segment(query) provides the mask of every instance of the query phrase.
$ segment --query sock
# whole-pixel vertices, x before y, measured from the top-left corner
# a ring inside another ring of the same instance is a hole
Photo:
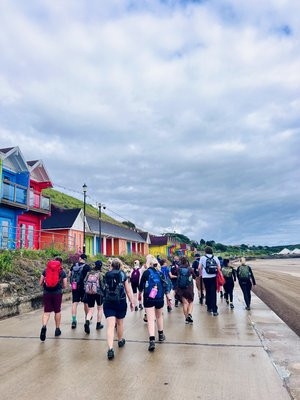
[[[155,336],[150,336],[149,339],[151,341],[155,341]]]
[[[74,322],[75,321],[76,323],[76,316],[72,316],[72,322]]]

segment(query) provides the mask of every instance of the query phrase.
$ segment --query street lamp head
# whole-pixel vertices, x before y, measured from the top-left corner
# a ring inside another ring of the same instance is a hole
[[[83,188],[83,192],[86,193],[87,191],[87,185],[84,183],[83,187],[81,188]]]
[[[103,206],[104,211],[106,208],[106,206]]]

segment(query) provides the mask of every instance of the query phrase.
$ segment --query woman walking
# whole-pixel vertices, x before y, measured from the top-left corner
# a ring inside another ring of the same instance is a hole
[[[168,289],[168,293],[171,293],[172,287],[171,275],[170,268],[168,265],[168,261],[165,259],[161,259],[160,263],[161,267],[161,272],[163,273],[165,280],[167,284]],[[168,304],[167,307],[167,311],[170,312],[172,311],[172,306]],[[166,294],[166,298],[167,300],[167,296]]]
[[[130,303],[130,308],[132,312],[134,308],[133,301],[126,274],[120,269],[122,264],[117,260],[113,260],[111,264],[111,270],[107,272],[104,278],[104,299],[103,308],[107,323],[107,339],[108,349],[107,356],[110,361],[114,358],[114,353],[113,344],[115,323],[117,327],[118,348],[125,346],[125,340],[123,337],[123,319],[125,318],[127,310],[126,294]]]
[[[193,281],[196,277],[193,268],[189,267],[188,261],[186,257],[181,257],[180,262],[176,287],[176,297],[182,302],[183,306],[183,311],[185,319],[185,324],[193,324],[192,313],[193,309],[194,293],[194,286]]]
[[[224,289],[224,297],[226,301],[226,303],[231,306],[229,307],[232,309],[234,308],[233,301],[233,295],[234,283],[236,280],[236,271],[230,264],[230,260],[228,259],[224,259],[223,261],[223,265],[221,270],[224,278],[225,279],[225,283],[223,287]]]
[[[134,262],[134,266],[130,276],[130,281],[133,294],[134,301],[135,311],[138,311],[138,309],[142,310],[144,308],[143,307],[140,301],[138,301],[138,294],[137,294],[140,278],[140,264],[139,260],[135,260]]]
[[[144,306],[147,318],[148,331],[149,335],[149,345],[148,350],[152,352],[155,350],[155,321],[158,329],[158,336],[159,342],[163,342],[166,339],[163,330],[163,318],[164,296],[166,293],[167,297],[168,306],[171,306],[171,300],[169,296],[168,287],[163,275],[159,269],[159,262],[153,257],[147,259],[149,266],[142,275],[139,287],[139,292],[140,299],[143,292],[143,298]]]
[[[240,260],[241,264],[238,268],[237,271],[237,275],[239,282],[240,286],[242,290],[246,306],[245,308],[246,310],[250,310],[251,300],[251,292],[252,284],[256,286],[256,283],[252,270],[250,266],[246,265],[246,260],[243,256]]]

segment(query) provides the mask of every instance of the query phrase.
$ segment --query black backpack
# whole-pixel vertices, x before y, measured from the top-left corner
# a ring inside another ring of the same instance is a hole
[[[125,292],[123,275],[121,271],[110,271],[105,275],[104,282],[104,301],[109,302],[119,303],[122,300],[126,299],[126,295]]]
[[[218,267],[217,263],[213,255],[210,259],[210,257],[205,256],[206,258],[206,263],[205,267],[206,273],[210,275],[215,274],[217,273]]]
[[[184,289],[188,287],[192,284],[192,276],[189,268],[179,268],[178,276],[177,281],[177,287],[183,289]]]

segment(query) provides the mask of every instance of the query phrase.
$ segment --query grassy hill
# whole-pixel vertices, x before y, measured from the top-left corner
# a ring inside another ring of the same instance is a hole
[[[51,197],[51,203],[59,207],[69,209],[74,208],[83,208],[83,201],[80,200],[56,190],[49,188],[43,190],[43,193]],[[98,209],[93,206],[89,204],[86,204],[86,214],[92,217],[98,218]],[[124,226],[118,221],[102,212],[102,220],[108,222],[118,225]]]

